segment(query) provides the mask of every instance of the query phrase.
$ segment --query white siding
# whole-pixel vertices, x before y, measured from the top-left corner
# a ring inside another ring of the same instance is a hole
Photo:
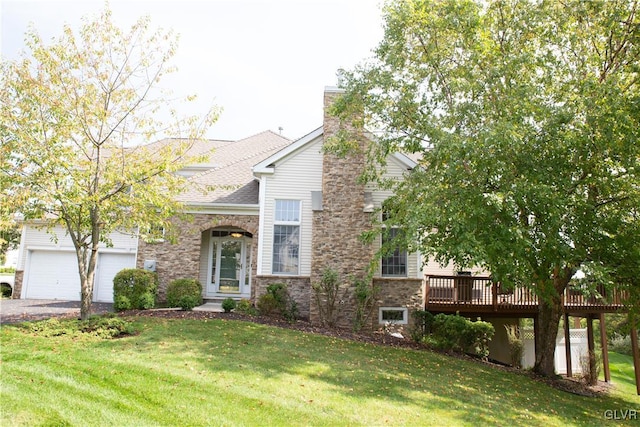
[[[20,247],[20,251],[17,270],[24,270],[28,251],[36,248],[43,249],[74,250],[73,244],[70,238],[61,226],[56,226],[48,233],[46,229],[27,224],[24,227]],[[136,253],[138,240],[136,236],[118,232],[112,232],[110,236],[113,246],[109,247],[102,243],[100,245],[100,250],[106,252],[119,252]],[[54,240],[57,236],[57,241]]]
[[[460,269],[455,267],[451,262],[446,266],[441,267],[434,259],[430,259],[425,263],[423,271],[425,275],[455,275]],[[470,271],[474,275],[488,276],[489,273],[479,268],[472,268],[468,269],[464,269],[464,271]]]
[[[387,165],[384,177],[394,179],[400,181],[404,179],[404,174],[407,172],[406,165],[402,164],[395,156],[389,156],[387,160]],[[415,252],[408,254],[407,267],[407,278],[422,278],[421,263],[421,255]],[[367,192],[371,192],[374,205],[376,209],[380,208],[385,200],[393,195],[393,192],[389,190],[380,190],[372,183],[365,185]],[[381,236],[374,241],[374,249],[379,250],[381,243]],[[380,214],[375,212],[373,215]]]
[[[264,224],[261,237],[263,241],[261,260],[262,271],[257,274],[272,274],[273,228],[275,203],[276,199],[297,200],[302,201],[301,208],[299,276],[309,276],[311,272],[312,213],[311,204],[311,191],[322,191],[322,138],[317,138],[278,162],[275,166],[275,173],[271,175],[264,175],[262,179],[266,189],[263,202]]]

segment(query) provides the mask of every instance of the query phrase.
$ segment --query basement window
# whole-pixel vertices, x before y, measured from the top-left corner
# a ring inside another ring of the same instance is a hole
[[[408,324],[408,309],[405,307],[379,307],[379,323],[382,324],[390,323],[395,324]]]

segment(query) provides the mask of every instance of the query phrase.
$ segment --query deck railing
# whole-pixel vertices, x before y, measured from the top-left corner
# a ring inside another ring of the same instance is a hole
[[[435,307],[457,311],[474,311],[480,309],[484,311],[534,311],[538,304],[538,297],[531,289],[525,288],[506,289],[489,277],[483,276],[469,276],[457,275],[453,276],[429,275],[426,278],[425,301],[425,308]],[[626,294],[619,290],[606,290],[601,287],[589,294],[580,290],[567,289],[563,296],[563,303],[566,310],[615,311],[623,307]]]

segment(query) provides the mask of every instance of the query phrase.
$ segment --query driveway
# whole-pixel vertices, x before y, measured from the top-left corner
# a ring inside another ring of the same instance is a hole
[[[80,301],[51,300],[17,299],[0,299],[0,324],[13,323],[29,320],[38,320],[56,317],[80,317]],[[113,303],[98,303],[94,302],[92,305],[92,314],[99,314],[113,311]]]

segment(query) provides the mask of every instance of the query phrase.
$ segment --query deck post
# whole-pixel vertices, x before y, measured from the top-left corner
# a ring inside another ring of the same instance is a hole
[[[497,299],[497,295],[498,291],[497,289],[498,285],[497,282],[493,281],[492,282],[492,302],[494,311],[498,312]]]
[[[640,395],[640,353],[638,343],[638,336],[637,327],[634,322],[632,322],[630,331],[632,346],[632,351],[634,363],[634,367],[636,384],[637,394]]]
[[[599,313],[600,332],[602,352],[602,360],[603,364],[604,378],[605,382],[609,383],[611,381],[610,372],[608,353],[608,347],[606,329],[605,321],[605,317],[604,313]]]
[[[595,366],[595,343],[593,327],[593,315],[589,313],[586,317],[587,323],[587,331],[588,347],[589,369],[593,371],[596,367]],[[582,372],[583,376],[584,375],[589,373]]]
[[[572,377],[572,360],[571,356],[570,335],[569,315],[565,310],[564,317],[564,324],[565,346],[566,368],[566,373],[567,377]]]

